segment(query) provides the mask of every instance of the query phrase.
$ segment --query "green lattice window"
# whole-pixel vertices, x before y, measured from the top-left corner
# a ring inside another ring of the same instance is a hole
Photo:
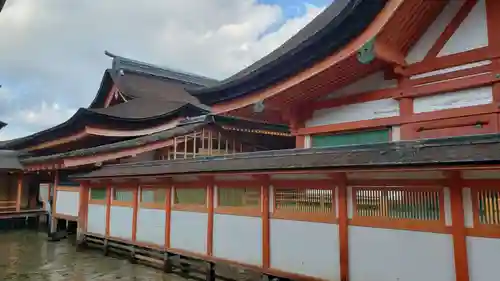
[[[312,136],[311,141],[311,147],[331,147],[349,145],[356,145],[377,143],[386,142],[390,141],[390,129],[384,129],[382,130],[378,130],[358,132],[346,133],[342,134],[318,135]]]

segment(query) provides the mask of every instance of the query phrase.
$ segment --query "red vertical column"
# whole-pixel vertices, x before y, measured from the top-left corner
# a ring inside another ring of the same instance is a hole
[[[450,172],[448,175],[448,184],[450,191],[450,196],[452,219],[452,234],[453,240],[454,258],[456,278],[457,281],[469,281],[469,271],[467,254],[466,231],[464,223],[464,212],[462,191],[463,187],[460,172]]]
[[[203,177],[202,180],[206,184],[207,188],[207,201],[208,215],[207,240],[207,255],[212,257],[213,253],[213,231],[214,225],[213,227],[214,219],[214,201],[215,197],[214,182],[214,178],[212,177]]]
[[[345,173],[340,173],[338,174],[334,174],[332,177],[338,191],[337,195],[338,197],[338,220],[339,242],[340,278],[341,281],[349,281],[349,255],[348,232],[348,202],[347,183],[347,179]]]

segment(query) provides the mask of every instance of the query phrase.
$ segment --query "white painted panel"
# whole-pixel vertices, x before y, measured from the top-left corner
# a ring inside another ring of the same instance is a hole
[[[419,281],[425,280],[440,281],[450,281],[455,280],[455,275],[452,239],[451,235],[411,231],[349,226],[349,253],[350,265],[349,272],[351,281],[386,281],[390,280]]]
[[[456,31],[444,46],[442,50],[439,52],[438,57],[454,54],[488,46],[488,39],[486,17],[486,7],[485,0],[479,0],[477,4],[475,5],[466,18],[460,25]]]
[[[498,280],[498,274],[500,262],[500,239],[493,238],[471,237],[467,237],[467,252],[469,267],[470,281],[487,281]]]
[[[384,89],[395,88],[397,85],[397,80],[386,80],[384,76],[385,76],[384,72],[380,71],[365,77],[353,83],[330,94],[326,96],[326,99],[352,95],[366,92]]]
[[[202,213],[179,211],[172,211],[171,216],[171,247],[177,249],[189,251],[195,253],[206,254],[207,250],[207,243],[206,245],[208,222],[208,216],[206,213]]]
[[[251,217],[228,215],[214,214],[213,252],[214,256],[225,259],[253,265],[262,266],[262,219],[258,217]]]
[[[492,90],[491,86],[477,88],[467,89],[459,91],[427,96],[416,98],[414,100],[414,112],[418,113],[436,111],[440,110],[458,108],[487,104],[491,103],[493,99]]]
[[[411,76],[410,79],[417,79],[434,76],[436,75],[449,73],[454,72],[461,70],[469,69],[482,66],[488,65],[492,63],[490,60],[486,60],[482,61],[451,67],[423,73],[416,75]],[[446,80],[441,80],[443,81],[447,81],[448,79]],[[484,71],[487,72],[489,71]]]
[[[472,198],[471,189],[469,188],[463,188],[462,191],[463,200],[464,216],[464,223],[465,227],[472,228],[474,225],[473,213]]]
[[[311,137],[310,135],[306,135],[305,138],[305,143],[304,147],[305,146],[304,148],[311,148]]]
[[[61,190],[57,191],[56,200],[56,213],[59,214],[67,215],[72,216],[78,216],[79,204],[79,189],[75,187],[75,191],[63,191]]]
[[[373,101],[366,102],[342,106],[317,110],[313,114],[313,116],[310,120],[306,121],[306,127],[318,126],[323,125],[366,120],[389,117],[398,116],[399,114],[399,102],[393,99],[382,99]]]
[[[132,230],[133,212],[133,208],[129,207],[115,206],[111,206],[110,211],[110,236],[112,237],[125,239],[132,240]]]
[[[339,242],[338,235],[338,226],[334,224],[316,223],[310,222],[283,220],[271,219],[270,224],[270,258],[271,268],[297,274],[307,275],[328,280],[340,280]]]
[[[468,171],[463,171],[462,173],[462,177],[466,179],[500,179],[500,170],[470,170]]]
[[[137,228],[136,239],[141,242],[150,243],[163,246],[165,241],[165,232],[166,214],[165,210],[151,209],[147,209],[139,208],[137,216]]]
[[[353,201],[354,203],[353,196],[352,188],[353,187],[349,186],[347,188],[347,194],[348,198],[347,205],[348,210],[347,211],[348,215],[348,219],[352,219],[353,217]]]
[[[427,30],[412,48],[406,58],[407,63],[414,63],[422,61],[425,56],[432,47],[446,27],[451,21],[457,13],[464,2],[464,0],[454,0],[450,1],[433,23],[429,26]]]
[[[98,234],[105,235],[106,225],[106,205],[90,204],[88,205],[87,228],[87,232]]]
[[[391,141],[400,141],[401,139],[401,127],[399,126],[394,126],[392,127],[391,128]]]
[[[451,226],[452,224],[452,219],[451,202],[450,191],[449,187],[445,187],[443,190],[444,199],[445,219],[445,225],[447,226]]]

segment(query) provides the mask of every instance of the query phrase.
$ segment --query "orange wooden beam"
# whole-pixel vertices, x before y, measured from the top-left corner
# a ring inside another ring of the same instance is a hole
[[[464,186],[459,172],[449,172],[447,174],[449,182],[452,219],[452,230],[454,254],[456,281],[469,281],[469,270],[466,237],[467,236],[464,219],[464,211],[462,190]]]
[[[269,269],[271,265],[270,264],[270,203],[269,194],[271,186],[270,185],[270,180],[269,175],[261,175],[257,177],[257,178],[261,184],[261,193],[262,215],[262,264],[264,269]]]
[[[22,172],[18,174],[17,183],[17,188],[16,205],[16,212],[20,212],[21,208],[22,193],[23,183],[23,174]]]
[[[212,257],[213,253],[213,239],[214,225],[213,227],[214,219],[214,203],[215,197],[214,178],[212,177],[202,177],[202,181],[206,183],[207,189],[208,216],[207,239],[207,255]]]
[[[455,16],[451,21],[446,27],[437,40],[425,56],[424,61],[429,60],[435,58],[455,32],[468,15],[477,2],[477,0],[467,0],[462,6]]]

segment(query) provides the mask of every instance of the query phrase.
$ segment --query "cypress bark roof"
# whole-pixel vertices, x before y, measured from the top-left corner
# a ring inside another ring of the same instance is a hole
[[[93,172],[75,177],[81,179],[121,177],[134,177],[168,175],[191,173],[244,172],[254,171],[252,172],[279,170],[336,169],[354,169],[380,167],[399,167],[403,166],[489,164],[500,164],[500,134],[460,137],[413,141],[347,146],[330,148],[294,149],[246,153],[242,153],[231,156],[211,157],[203,159],[186,160],[154,161],[138,163],[113,165],[107,165],[100,169]]]
[[[23,168],[18,158],[19,154],[18,153],[14,151],[4,150],[0,150],[0,170],[22,170]]]
[[[387,0],[335,0],[330,6],[295,35],[275,50],[255,63],[215,85],[189,90],[193,95],[198,97],[202,103],[211,105],[222,101],[229,100],[257,91],[286,78],[296,73],[340,49],[357,36],[373,21],[376,16],[384,7]]]
[[[47,162],[66,158],[91,156],[103,153],[108,153],[141,146],[170,139],[188,134],[200,129],[209,124],[215,124],[222,126],[229,124],[233,124],[239,128],[251,130],[269,130],[278,133],[282,133],[285,135],[290,132],[286,126],[262,123],[228,117],[207,115],[183,121],[179,126],[153,134],[131,139],[103,145],[95,147],[81,149],[45,156],[39,156],[31,157],[27,155],[20,161],[24,164],[31,164]]]

